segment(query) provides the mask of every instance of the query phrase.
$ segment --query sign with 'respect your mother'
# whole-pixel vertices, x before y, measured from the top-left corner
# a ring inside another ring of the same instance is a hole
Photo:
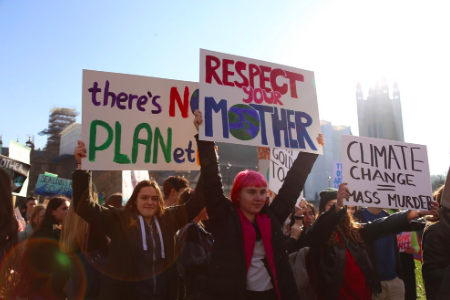
[[[193,111],[198,108],[198,83],[132,75],[83,70],[82,110],[82,139],[86,145],[87,157],[82,160],[82,169],[99,170],[192,170],[200,169],[197,162],[197,147],[194,136],[197,132],[193,124],[194,117]]]
[[[203,123],[199,132],[200,139],[205,140],[274,148],[284,148],[322,154],[322,147],[317,143],[316,139],[321,130],[315,85],[314,72],[238,56],[231,55],[200,49],[200,109],[203,114]]]
[[[343,135],[342,144],[343,182],[347,183],[351,195],[349,199],[343,202],[348,205],[399,209],[404,210],[418,210],[427,211],[431,209],[432,193],[426,146],[389,140]]]

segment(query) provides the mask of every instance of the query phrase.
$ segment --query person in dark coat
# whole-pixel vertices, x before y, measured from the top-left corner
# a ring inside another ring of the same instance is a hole
[[[324,212],[320,216],[306,232],[307,243],[311,247],[307,257],[307,267],[310,280],[315,289],[319,299],[355,299],[368,300],[377,295],[381,292],[381,285],[374,266],[368,254],[367,248],[378,239],[404,231],[411,231],[415,229],[410,225],[410,221],[419,217],[419,213],[415,211],[402,212],[365,224],[357,224],[348,213],[344,204],[344,199],[350,198],[350,193],[345,183],[341,183],[337,193],[332,191],[328,192],[322,196],[328,200],[322,206],[322,200],[320,207],[326,208],[330,202],[335,203]],[[436,210],[437,204],[432,201],[432,211]],[[433,212],[424,212],[424,214],[433,214]],[[335,193],[332,197],[329,193]]]
[[[306,238],[306,231],[312,224],[316,220],[317,216],[317,211],[316,207],[312,204],[303,199],[300,203],[298,208],[296,207],[291,216],[290,229],[291,227],[289,234],[286,238],[286,244],[288,253],[290,254],[299,250],[302,248],[307,247]]]
[[[231,200],[225,197],[219,168],[219,164],[214,142],[202,141],[197,141],[207,210],[213,229],[214,247],[206,281],[205,289],[202,299],[209,300],[226,300],[279,299],[288,300],[297,298],[297,287],[289,261],[281,226],[289,215],[295,204],[318,155],[301,151],[285,178],[283,185],[270,206],[266,201],[266,194],[267,184],[265,178],[258,172],[247,170],[239,173],[235,178],[231,192]],[[196,127],[202,123],[202,117],[201,112],[195,110],[195,121]],[[323,146],[324,142],[322,134],[318,139],[318,144]]]
[[[73,204],[78,215],[92,226],[103,228],[111,239],[105,273],[100,292],[99,299],[137,299],[170,300],[176,299],[178,292],[177,272],[175,263],[176,257],[174,237],[176,232],[196,216],[204,208],[204,201],[198,188],[196,191],[193,200],[183,205],[173,206],[165,208],[161,190],[155,181],[144,180],[137,184],[124,209],[120,209],[110,206],[105,207],[97,204],[92,200],[92,175],[90,171],[77,170],[73,174]],[[81,158],[86,156],[86,150],[81,140],[74,154],[80,164]]]
[[[437,300],[450,299],[450,209],[443,207],[441,207],[437,216],[429,221],[431,221],[425,229],[422,242],[423,258],[422,272],[425,286],[426,294],[428,300]],[[433,196],[438,203],[441,204],[444,189],[443,185]]]
[[[179,259],[179,270],[185,290],[185,295],[180,295],[179,300],[195,300],[200,299],[201,292],[203,291],[207,274],[207,270],[210,262],[213,246],[213,238],[211,234],[205,230],[202,221],[207,220],[208,215],[205,207],[195,218],[181,229],[177,235],[177,248],[180,252]],[[180,196],[181,203],[186,203],[191,200],[195,192],[191,189],[186,189]]]
[[[51,198],[47,206],[43,221],[34,232],[28,241],[25,247],[24,268],[31,284],[28,294],[28,300],[59,300],[66,299],[66,293],[64,289],[69,278],[70,268],[70,260],[65,253],[62,253],[59,248],[59,244],[61,231],[61,226],[66,216],[70,204],[68,199],[61,196]]]

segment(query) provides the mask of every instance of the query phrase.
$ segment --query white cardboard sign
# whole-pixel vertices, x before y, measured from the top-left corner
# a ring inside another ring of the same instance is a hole
[[[144,171],[124,170],[122,172],[122,202],[125,207],[127,201],[128,201],[132,194],[134,189],[139,182],[145,180],[149,180],[149,175],[148,171]]]
[[[30,158],[31,148],[23,145],[17,142],[11,140],[10,142],[9,149],[9,157],[27,164],[30,164]],[[22,188],[20,192],[21,193],[11,193],[14,195],[23,197],[27,197],[28,186],[29,182],[29,173],[28,171],[27,178],[23,184]]]
[[[270,154],[269,184],[269,188],[277,194],[281,187],[288,172],[292,166],[300,151],[288,150],[289,149],[272,148]]]
[[[198,108],[198,83],[122,74],[83,70],[82,113],[82,139],[86,145],[87,157],[82,160],[82,169],[99,170],[188,170],[200,169],[197,162],[197,147],[194,136],[197,132],[193,124],[193,111]]]
[[[430,203],[432,199],[432,194],[426,146],[389,140],[343,135],[342,139],[343,173],[343,182],[347,183],[351,194],[350,198],[344,204],[359,206],[404,209],[410,209],[426,211],[430,210]]]
[[[203,114],[203,124],[200,129],[199,139],[255,146],[293,149],[322,154],[323,152],[316,139],[321,130],[315,85],[314,73],[310,71],[237,56],[200,49],[200,109]]]

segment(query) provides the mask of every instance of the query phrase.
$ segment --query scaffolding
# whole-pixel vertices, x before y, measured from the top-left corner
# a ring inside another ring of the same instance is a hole
[[[79,113],[75,109],[65,108],[53,108],[50,112],[49,123],[49,127],[39,132],[40,136],[48,135],[47,146],[57,146],[59,149],[60,139],[60,134],[63,130],[76,121],[76,117]]]

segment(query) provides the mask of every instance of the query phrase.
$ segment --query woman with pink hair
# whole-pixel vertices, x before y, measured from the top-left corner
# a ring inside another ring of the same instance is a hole
[[[282,187],[269,207],[266,195],[267,183],[264,177],[256,171],[248,170],[239,173],[235,178],[229,200],[224,194],[218,160],[214,142],[202,141],[197,141],[207,208],[214,238],[214,247],[202,299],[208,300],[219,299],[265,300],[296,299],[297,295],[297,288],[289,260],[281,227],[284,221],[290,214],[297,200],[318,155],[301,152],[286,176]],[[201,112],[196,111],[194,124],[198,127],[202,122]],[[320,145],[324,145],[324,137],[320,134],[317,140]]]

